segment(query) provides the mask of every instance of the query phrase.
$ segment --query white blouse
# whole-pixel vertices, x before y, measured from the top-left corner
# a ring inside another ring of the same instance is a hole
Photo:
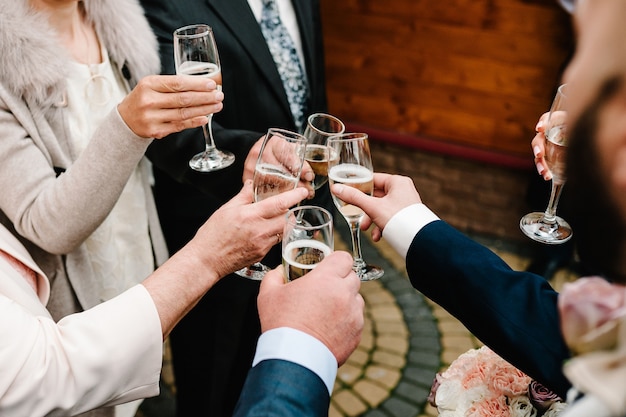
[[[108,300],[141,281],[154,270],[154,261],[151,242],[149,234],[147,210],[145,199],[146,191],[142,181],[142,168],[149,175],[149,162],[144,158],[131,175],[118,201],[102,224],[85,240],[93,270],[101,284],[100,297],[102,301]],[[84,150],[97,127],[110,112],[127,95],[127,87],[117,72],[113,70],[106,50],[102,47],[103,63],[90,65],[72,62],[67,92],[70,135],[75,159]]]

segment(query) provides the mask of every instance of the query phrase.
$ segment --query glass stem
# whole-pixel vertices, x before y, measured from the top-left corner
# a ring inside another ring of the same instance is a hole
[[[213,136],[212,129],[212,120],[213,114],[211,114],[207,116],[208,122],[207,124],[202,126],[202,128],[205,140],[206,145],[205,150],[206,148],[206,152],[211,152],[215,150],[216,149]]]
[[[554,181],[552,181],[551,190],[551,194],[549,202],[547,207],[544,213],[544,223],[551,224],[556,224],[556,212],[559,199],[561,195],[562,189],[564,185],[564,182],[557,183]]]
[[[350,227],[352,243],[353,268],[356,272],[365,267],[365,263],[362,258],[361,246],[360,239],[360,221],[350,221]]]

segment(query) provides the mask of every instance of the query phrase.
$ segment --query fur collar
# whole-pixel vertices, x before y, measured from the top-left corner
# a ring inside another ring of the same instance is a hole
[[[39,104],[48,103],[54,90],[60,90],[67,73],[66,62],[70,59],[69,55],[60,44],[54,31],[48,23],[45,16],[30,9],[27,0],[0,0],[0,82],[16,95],[32,99]],[[146,75],[158,73],[160,68],[157,41],[144,15],[143,10],[136,0],[84,0],[87,14],[94,23],[100,40],[107,48],[111,61],[120,67],[126,65],[132,77],[132,83]]]

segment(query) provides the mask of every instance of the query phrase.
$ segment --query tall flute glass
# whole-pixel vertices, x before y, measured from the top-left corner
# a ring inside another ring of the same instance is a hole
[[[309,116],[307,120],[307,125],[303,134],[307,141],[307,146],[305,159],[311,167],[315,175],[312,186],[316,191],[324,185],[328,180],[328,164],[331,157],[330,149],[327,145],[328,138],[332,136],[344,133],[346,127],[341,120],[334,116],[323,113],[316,113]]]
[[[369,195],[373,194],[373,170],[367,134],[363,133],[346,133],[329,138],[328,145],[337,156],[329,161],[329,171],[328,176],[330,185],[338,183],[355,188]],[[333,194],[332,198],[336,206],[350,226],[352,241],[353,269],[362,281],[368,281],[378,279],[384,274],[384,270],[377,266],[366,263],[362,257],[360,238],[360,225],[365,213],[358,207],[344,202]]]
[[[256,164],[253,182],[255,203],[267,198],[296,188],[299,180],[304,162],[304,158],[306,147],[306,140],[301,134],[282,129],[270,128],[265,136]],[[269,268],[258,261],[257,263],[236,272],[239,276],[255,280],[261,280]]]
[[[219,89],[221,89],[222,80],[221,67],[216,44],[211,27],[203,24],[194,24],[177,29],[174,33],[174,55],[177,74],[183,74],[211,78],[217,83]],[[192,158],[189,162],[189,166],[196,171],[209,172],[226,168],[234,162],[235,156],[230,152],[217,149],[213,137],[212,126],[212,114],[208,114],[208,124],[202,126],[205,142],[205,150]]]
[[[301,277],[313,269],[328,255],[333,251],[334,244],[333,231],[333,218],[330,212],[323,208],[315,206],[301,206],[291,209],[286,216],[286,221],[283,233],[282,252],[283,265],[285,270],[285,281],[291,281]]]
[[[564,185],[566,181],[565,171],[566,153],[568,138],[566,124],[566,109],[567,101],[566,84],[559,87],[550,110],[545,131],[546,138],[545,157],[548,168],[552,174],[550,199],[545,212],[533,212],[526,215],[520,220],[520,227],[524,234],[536,241],[547,244],[561,244],[571,239],[573,232],[569,224],[562,218],[556,215],[557,205]]]

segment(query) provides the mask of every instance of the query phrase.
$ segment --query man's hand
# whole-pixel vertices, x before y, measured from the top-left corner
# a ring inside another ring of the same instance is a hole
[[[364,210],[367,216],[363,221],[361,225],[362,230],[367,230],[373,222],[376,226],[372,231],[372,237],[374,241],[378,241],[382,236],[382,232],[388,221],[397,213],[404,208],[417,203],[421,203],[421,199],[410,177],[378,173],[374,174],[374,189],[373,196],[369,196],[355,188],[339,184],[334,184],[331,188],[332,193],[345,202],[359,207]]]
[[[263,332],[280,327],[288,327],[302,331],[318,339],[328,347],[335,357],[339,365],[343,364],[359,344],[364,323],[363,311],[365,302],[359,292],[360,281],[352,269],[352,256],[346,252],[334,252],[329,255],[310,272],[297,280],[285,284],[283,266],[279,267],[266,274],[262,281],[258,301],[259,315]]]
[[[285,215],[290,208],[297,204],[307,196],[306,190],[302,188],[297,188],[266,199],[257,203],[253,203],[252,181],[247,181],[239,194],[217,210],[199,230],[190,244],[196,247],[201,261],[217,273],[221,277],[260,260],[266,255],[270,248],[280,242],[285,222]]]
[[[244,163],[244,169],[242,178],[244,182],[253,179],[256,165],[265,137],[264,135],[253,145],[248,154]],[[302,187],[307,189],[309,193],[308,198],[313,198],[315,192],[312,187],[311,182],[314,178],[314,174],[309,164],[305,160],[302,170],[298,187]],[[266,146],[272,147],[280,145],[279,141],[269,141]],[[273,153],[276,155],[280,155],[279,148]]]

